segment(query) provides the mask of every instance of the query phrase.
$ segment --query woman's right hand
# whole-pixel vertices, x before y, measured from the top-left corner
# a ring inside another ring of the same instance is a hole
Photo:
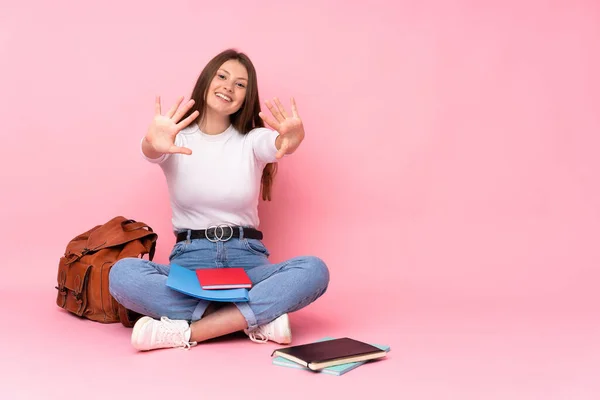
[[[151,124],[148,129],[145,139],[148,145],[148,149],[157,155],[168,153],[169,154],[177,153],[191,155],[192,151],[188,148],[175,146],[175,137],[181,130],[189,125],[192,121],[198,117],[199,113],[197,110],[181,121],[179,121],[190,109],[194,104],[194,100],[190,100],[181,108],[179,108],[184,98],[184,97],[179,98],[175,105],[173,105],[166,115],[162,115],[161,108],[160,96],[157,96],[155,102],[155,115]]]

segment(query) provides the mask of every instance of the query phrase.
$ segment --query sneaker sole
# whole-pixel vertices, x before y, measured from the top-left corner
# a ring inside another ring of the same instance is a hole
[[[283,321],[284,327],[285,328],[278,332],[278,338],[284,338],[284,340],[282,341],[277,341],[277,343],[282,344],[290,344],[292,341],[292,335],[289,317],[287,313],[280,317]]]
[[[140,348],[138,340],[138,338],[143,327],[148,323],[152,321],[152,318],[148,316],[144,316],[138,320],[134,326],[131,337],[131,343],[133,347],[139,350],[146,350],[141,348]]]

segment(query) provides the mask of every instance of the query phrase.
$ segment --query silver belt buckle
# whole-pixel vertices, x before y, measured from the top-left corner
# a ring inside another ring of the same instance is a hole
[[[218,242],[225,242],[229,240],[233,237],[234,227],[228,224],[222,224],[218,225],[213,225],[209,227],[209,228],[205,230],[205,238],[211,242],[215,243]],[[214,230],[214,239],[209,238],[209,230]],[[227,237],[225,228],[229,228],[230,233]]]

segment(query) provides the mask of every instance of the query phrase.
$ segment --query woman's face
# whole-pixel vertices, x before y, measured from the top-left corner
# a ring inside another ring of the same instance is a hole
[[[246,69],[238,60],[229,60],[222,64],[213,78],[206,94],[206,105],[213,111],[222,115],[229,115],[233,114],[239,110],[243,104],[245,98],[248,81],[248,74]]]

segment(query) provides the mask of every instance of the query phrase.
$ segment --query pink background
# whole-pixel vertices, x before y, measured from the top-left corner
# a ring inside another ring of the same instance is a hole
[[[206,2],[152,0],[133,2],[20,1],[1,5],[0,34],[2,132],[0,238],[2,244],[0,398],[57,398],[75,391],[95,400],[112,391],[143,393],[143,399],[197,394],[207,398],[321,398],[338,393],[396,398],[469,399],[598,399],[600,364],[599,282],[600,164],[600,6],[595,1],[421,1],[370,1],[356,6],[344,1],[248,1]],[[326,296],[291,317],[296,345],[326,336],[348,336],[393,347],[388,359],[337,377],[315,375],[270,365],[270,354],[276,344],[258,346],[239,336],[200,346],[188,353],[175,350],[136,354],[128,344],[130,330],[72,319],[54,306],[57,263],[67,242],[77,234],[118,214],[146,222],[159,233],[158,261],[164,261],[173,243],[166,186],[160,169],[139,157],[139,141],[152,117],[154,94],[160,94],[168,106],[180,95],[189,96],[199,72],[214,54],[233,46],[250,55],[258,71],[261,99],[295,97],[308,134],[298,153],[282,161],[274,189],[274,202],[261,204],[262,228],[274,262],[305,253],[321,256],[330,266],[332,281]],[[83,369],[99,374],[112,369],[114,389],[96,390]]]

